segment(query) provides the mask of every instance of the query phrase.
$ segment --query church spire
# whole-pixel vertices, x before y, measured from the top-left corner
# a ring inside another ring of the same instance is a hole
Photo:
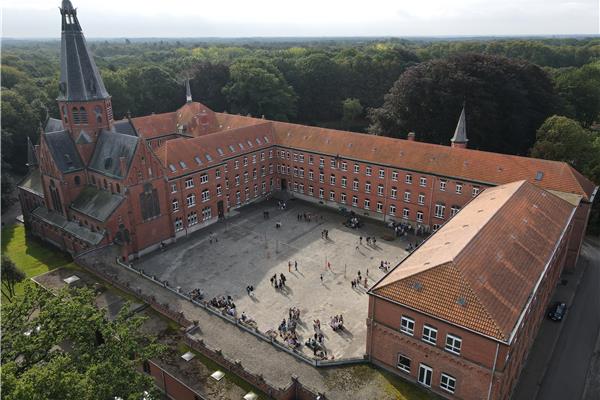
[[[192,96],[190,86],[190,82],[189,84],[190,79],[188,77],[186,80],[186,103],[191,103],[192,101]]]
[[[106,99],[110,97],[104,85],[92,56],[88,50],[86,41],[77,17],[77,11],[73,6],[70,0],[63,0],[60,10],[62,18],[61,59],[61,69],[59,85],[59,95],[58,100],[67,101],[84,101]]]
[[[467,136],[466,123],[465,105],[463,102],[463,107],[455,130],[454,135],[451,140],[451,146],[459,148],[466,148],[468,140]]]

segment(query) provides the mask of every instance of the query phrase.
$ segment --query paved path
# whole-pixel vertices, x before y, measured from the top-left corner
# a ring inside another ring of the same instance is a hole
[[[552,301],[565,300],[569,307],[567,317],[562,323],[556,323],[546,319],[544,320],[512,398],[514,400],[529,400],[533,399],[548,400],[580,399],[583,393],[588,368],[600,327],[600,296],[598,295],[600,287],[600,247],[597,242],[585,240],[576,272],[572,274],[564,274],[562,278],[568,280],[568,285],[557,287]]]

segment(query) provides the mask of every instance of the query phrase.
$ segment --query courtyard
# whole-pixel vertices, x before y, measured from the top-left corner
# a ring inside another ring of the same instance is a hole
[[[362,219],[363,225],[358,230],[344,226],[345,217],[337,211],[291,198],[284,211],[279,208],[276,199],[247,206],[239,210],[239,214],[197,232],[135,262],[135,266],[185,292],[200,288],[207,300],[221,296],[231,296],[235,304],[238,318],[243,312],[256,322],[260,331],[276,330],[282,320],[288,318],[289,309],[294,306],[300,310],[300,320],[297,330],[301,344],[314,335],[313,320],[320,320],[327,355],[336,359],[362,357],[365,351],[368,298],[366,291],[386,273],[379,268],[382,261],[389,262],[393,268],[408,254],[405,250],[408,243],[405,237],[393,239],[393,231],[380,222]],[[329,325],[330,317],[342,314],[345,329],[334,331]],[[286,276],[285,288],[276,289],[270,280],[275,274],[279,280],[282,273]],[[360,270],[362,280],[359,286],[353,287],[351,281],[357,278]],[[366,243],[366,237],[377,237],[376,245]],[[300,349],[311,356],[313,352],[304,344]],[[251,297],[246,290],[246,286],[254,286],[254,292]],[[323,237],[323,230],[328,230],[328,238]],[[303,217],[310,214],[310,222]],[[270,214],[265,219],[264,211]]]

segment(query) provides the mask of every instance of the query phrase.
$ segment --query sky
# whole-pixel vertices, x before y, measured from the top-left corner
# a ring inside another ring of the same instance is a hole
[[[464,36],[600,34],[600,0],[348,0],[305,0],[297,1],[275,0],[223,0],[219,1],[185,0],[71,0],[78,11],[78,16],[87,37],[250,37],[279,36]],[[60,17],[58,8],[62,0],[2,0],[2,37],[25,38],[56,38],[60,36]]]

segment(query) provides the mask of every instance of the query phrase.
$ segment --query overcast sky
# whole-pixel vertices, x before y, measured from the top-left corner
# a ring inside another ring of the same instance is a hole
[[[191,0],[71,0],[78,11],[78,16],[87,37],[241,37],[264,36],[404,36],[527,35],[600,34],[600,0],[339,0],[229,0],[213,1]],[[2,34],[7,37],[43,37],[56,38],[60,36],[60,18],[58,8],[62,0],[2,0]]]

